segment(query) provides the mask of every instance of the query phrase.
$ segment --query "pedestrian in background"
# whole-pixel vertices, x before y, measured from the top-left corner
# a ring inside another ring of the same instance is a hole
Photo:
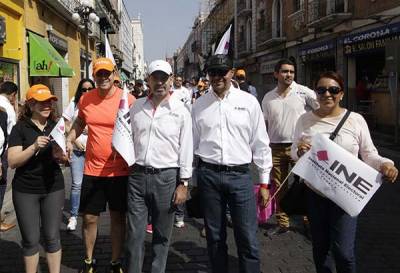
[[[308,193],[308,210],[312,239],[314,261],[317,273],[335,272],[340,273],[356,273],[355,243],[357,222],[357,217],[352,217],[334,203],[315,190],[306,182],[310,189]],[[316,134],[323,134],[329,136],[335,129],[345,114],[347,110],[341,107],[340,103],[344,95],[344,82],[342,77],[334,72],[324,72],[318,79],[315,90],[320,107],[301,116],[296,125],[291,152],[292,157],[295,161],[311,148],[309,139]],[[398,172],[392,161],[379,155],[372,141],[366,121],[359,113],[351,112],[349,116],[339,131],[334,141],[356,157],[360,156],[364,162],[382,173],[384,178],[391,182],[395,182]],[[334,264],[337,266],[335,271]]]
[[[246,78],[246,73],[244,69],[238,69],[235,73],[235,77],[239,85],[240,90],[242,90],[251,94],[256,97],[258,96],[256,89],[256,88],[249,83]]]
[[[70,202],[71,207],[70,212],[70,217],[67,226],[67,230],[72,231],[76,230],[78,213],[79,209],[81,187],[83,175],[84,168],[85,156],[87,137],[87,127],[81,134],[73,143],[74,146],[70,163],[71,169],[71,175],[72,181],[71,185]],[[77,118],[79,110],[78,107],[79,101],[81,97],[84,93],[92,90],[95,86],[94,82],[90,79],[82,79],[79,83],[77,89],[73,98],[63,113],[63,117],[65,121],[67,132],[69,131],[75,119]]]
[[[127,249],[128,273],[141,273],[144,256],[145,229],[149,213],[151,213],[153,226],[152,249],[153,256],[151,273],[161,273],[165,272],[170,241],[174,220],[174,212],[177,206],[181,205],[186,201],[189,181],[192,174],[193,148],[192,127],[190,112],[185,103],[176,96],[170,95],[173,79],[171,65],[163,60],[155,60],[148,66],[150,97],[139,99],[130,110],[132,131],[136,160],[136,164],[132,167],[128,185],[128,230]]]
[[[181,75],[175,75],[174,77],[172,90],[173,94],[173,96],[175,96],[180,100],[185,103],[190,104],[191,102],[192,95],[192,91],[183,86],[183,79]],[[183,218],[180,220],[183,221]]]
[[[208,252],[213,273],[229,272],[226,238],[226,209],[228,204],[231,212],[235,239],[239,260],[239,271],[249,273],[260,273],[260,266],[259,248],[256,234],[258,229],[256,213],[256,205],[249,165],[253,161],[257,165],[260,175],[262,202],[265,207],[269,196],[268,188],[270,171],[272,167],[271,152],[269,145],[269,141],[260,105],[255,97],[232,86],[231,80],[234,74],[232,61],[227,55],[213,55],[207,61],[206,69],[213,90],[197,99],[192,108],[194,148],[195,155],[199,157],[198,176],[198,182],[204,214]]]
[[[26,273],[36,273],[39,260],[39,243],[41,226],[43,230],[44,243],[49,271],[51,273],[60,273],[61,259],[60,228],[64,203],[64,179],[57,158],[53,157],[52,149],[56,148],[56,144],[50,142],[49,134],[56,124],[55,115],[55,105],[52,103],[58,99],[52,94],[47,86],[38,84],[31,87],[26,94],[26,101],[19,120],[13,128],[9,139],[8,158],[9,166],[16,169],[12,184],[13,188],[12,198],[21,234],[24,260]]]
[[[294,165],[294,161],[291,158],[290,151],[293,140],[293,136],[296,123],[299,117],[308,110],[318,108],[315,92],[307,87],[299,84],[294,81],[295,75],[295,65],[290,59],[281,59],[276,64],[274,70],[274,76],[277,81],[277,85],[274,89],[267,92],[262,101],[262,107],[269,137],[270,137],[273,163],[272,174],[273,183],[275,183],[275,188],[278,189],[288,175],[291,169]],[[288,232],[290,227],[290,220],[287,214],[281,210],[279,203],[287,191],[288,187],[288,183],[286,183],[276,196],[276,218],[278,223],[277,227],[266,232],[266,235],[278,235]]]
[[[139,79],[135,81],[134,90],[132,95],[134,95],[136,99],[143,98],[141,97],[146,97],[148,95],[146,91],[144,89],[144,84],[143,80]]]
[[[0,143],[0,147],[2,147],[1,158],[1,163],[0,192],[0,214],[2,207],[4,198],[7,186],[7,172],[8,168],[7,155],[6,148],[7,150],[7,141],[13,127],[16,123],[16,118],[15,107],[16,97],[18,93],[18,86],[14,83],[10,81],[7,81],[0,84],[0,123],[3,134],[4,142]],[[6,223],[4,219],[0,216],[0,231],[4,232],[9,230],[16,226],[14,223]]]
[[[98,58],[93,64],[93,75],[97,88],[85,93],[81,98],[78,105],[79,113],[67,137],[67,152],[70,159],[74,148],[73,143],[81,134],[87,125],[88,129],[88,136],[86,148],[84,173],[82,182],[79,212],[83,215],[83,226],[82,230],[86,256],[83,262],[83,266],[79,272],[84,273],[94,272],[96,268],[95,260],[93,254],[97,233],[98,220],[100,213],[105,211],[108,203],[111,222],[111,242],[112,254],[110,266],[113,273],[120,273],[122,269],[120,261],[121,248],[125,239],[126,211],[126,190],[129,172],[129,168],[124,160],[117,152],[112,149],[112,136],[122,94],[122,90],[114,85],[115,67],[111,60],[107,58]],[[136,99],[129,93],[128,100],[130,106]]]

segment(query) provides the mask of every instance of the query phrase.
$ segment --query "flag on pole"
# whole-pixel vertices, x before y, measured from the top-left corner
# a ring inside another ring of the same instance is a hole
[[[61,149],[63,150],[64,154],[66,154],[66,147],[65,130],[65,126],[64,119],[61,117],[54,128],[53,129],[50,133],[50,135]]]
[[[129,92],[125,84],[124,86],[122,96],[120,101],[119,108],[116,121],[114,128],[112,139],[112,145],[117,152],[121,155],[123,159],[127,162],[128,166],[132,166],[135,162],[135,156],[134,145],[132,135],[132,131],[130,121],[130,115],[128,101],[128,94]]]
[[[231,29],[232,25],[230,25],[228,29],[224,34],[221,40],[220,41],[218,46],[216,50],[215,51],[214,55],[221,54],[226,55],[228,54],[230,41]]]
[[[114,59],[113,55],[109,42],[108,43],[107,33],[105,33],[105,57],[111,59],[114,65],[116,65],[115,59]]]

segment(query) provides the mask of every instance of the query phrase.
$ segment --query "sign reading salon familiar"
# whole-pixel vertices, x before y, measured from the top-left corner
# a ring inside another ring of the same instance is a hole
[[[384,26],[375,28],[365,31],[348,35],[339,41],[343,44],[344,54],[348,55],[353,54],[362,53],[368,51],[380,49],[385,47],[386,42],[392,40],[400,40],[400,22]]]
[[[312,146],[311,150],[301,157],[293,169],[294,173],[305,179],[306,183],[313,189],[328,198],[339,206],[351,216],[357,216],[380,187],[382,178],[381,174],[366,164],[324,135],[319,134],[312,137]]]

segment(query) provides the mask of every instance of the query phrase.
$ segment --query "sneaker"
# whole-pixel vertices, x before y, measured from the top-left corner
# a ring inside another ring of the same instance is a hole
[[[94,258],[91,262],[86,259],[84,261],[84,264],[80,270],[79,273],[95,273],[96,271],[96,266]]]
[[[185,225],[184,221],[176,221],[174,224],[175,227],[180,228],[184,228],[185,226]]]
[[[110,273],[124,273],[122,267],[121,263],[119,262],[113,263],[115,262],[111,262],[110,271]]]
[[[152,234],[153,233],[152,224],[148,224],[146,228],[146,232],[150,234]]]
[[[70,217],[68,222],[67,229],[69,231],[74,231],[76,230],[77,222],[77,217],[73,216],[71,217]]]

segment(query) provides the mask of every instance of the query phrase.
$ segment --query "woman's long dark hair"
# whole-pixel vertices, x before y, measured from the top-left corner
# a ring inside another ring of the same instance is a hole
[[[95,88],[95,84],[94,83],[91,79],[85,78],[79,82],[79,83],[76,91],[74,96],[74,100],[75,106],[78,104],[80,99],[83,94],[82,87],[85,82],[89,82],[92,86],[94,88]]]

